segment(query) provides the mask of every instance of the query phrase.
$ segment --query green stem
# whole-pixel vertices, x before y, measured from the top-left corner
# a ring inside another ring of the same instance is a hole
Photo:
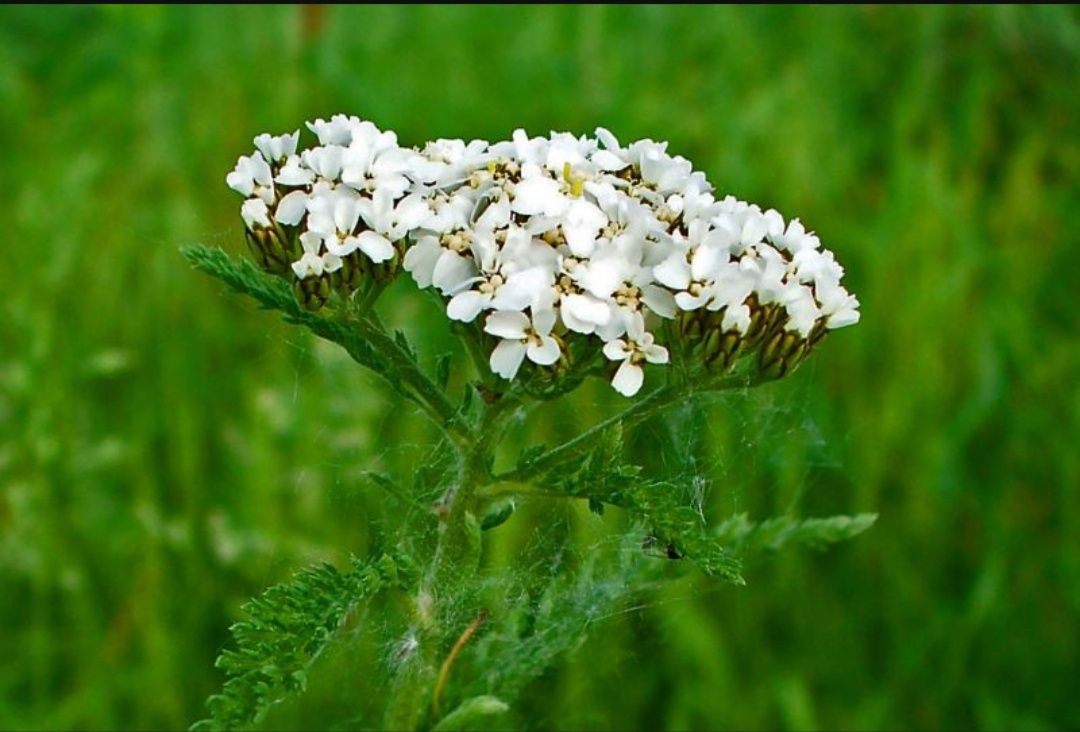
[[[420,368],[416,362],[386,331],[378,322],[368,317],[359,317],[352,320],[356,327],[372,346],[384,354],[395,366],[402,381],[410,387],[410,391],[416,396],[416,401],[459,447],[464,448],[475,438],[470,429],[458,418],[457,410],[444,393]]]
[[[475,574],[479,569],[480,551],[480,534],[474,511],[479,487],[491,482],[490,459],[506,421],[512,417],[518,406],[516,398],[507,396],[485,407],[474,439],[462,447],[461,467],[457,479],[440,500],[442,522],[437,545],[431,567],[421,586],[417,600],[423,616],[419,618],[420,646],[416,657],[400,669],[387,710],[385,724],[387,729],[416,730],[426,723],[426,719],[438,675],[439,653],[445,645],[444,641],[460,629],[441,627],[440,622],[455,616],[442,610],[454,606],[462,599],[454,595],[455,589],[465,585],[462,580]]]

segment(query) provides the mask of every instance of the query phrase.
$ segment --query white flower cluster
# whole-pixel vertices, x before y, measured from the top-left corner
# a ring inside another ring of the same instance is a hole
[[[493,372],[512,380],[525,360],[550,367],[565,357],[568,338],[593,338],[605,358],[619,364],[611,383],[623,395],[634,395],[643,383],[642,363],[666,364],[670,354],[651,334],[665,319],[706,317],[711,329],[738,339],[752,336],[765,312],[771,329],[801,347],[813,342],[825,331],[858,322],[858,301],[841,286],[842,268],[799,221],[732,198],[716,199],[704,175],[682,157],[667,154],[666,144],[644,139],[623,147],[609,131],[598,128],[595,138],[559,133],[531,139],[520,129],[506,142],[439,139],[418,149],[400,147],[395,135],[358,118],[339,115],[307,124],[320,144],[297,153],[298,134],[255,137],[256,153],[241,158],[226,182],[247,198],[240,211],[251,234],[277,231],[278,255],[293,253],[289,265],[300,283],[334,274],[350,260],[363,267],[403,265],[421,288],[433,287],[447,299],[447,317],[468,323],[482,318],[483,330],[498,340],[489,358]]]

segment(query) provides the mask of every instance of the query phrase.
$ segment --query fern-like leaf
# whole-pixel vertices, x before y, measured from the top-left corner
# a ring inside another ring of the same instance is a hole
[[[705,574],[721,577],[735,584],[743,584],[740,560],[705,523],[697,509],[680,501],[678,492],[669,484],[645,479],[639,466],[627,463],[622,459],[623,442],[622,429],[617,424],[601,433],[592,449],[543,479],[546,490],[573,497],[589,499],[591,506],[604,503],[624,508],[650,526],[650,544],[659,545],[670,558],[690,558]]]
[[[458,419],[457,409],[450,403],[441,389],[423,373],[416,360],[415,351],[400,332],[391,337],[369,320],[358,317],[348,321],[333,320],[304,309],[296,299],[289,285],[281,278],[265,274],[246,260],[232,260],[222,249],[202,246],[192,246],[181,249],[182,253],[194,267],[223,281],[234,291],[253,297],[263,308],[280,311],[287,322],[303,326],[318,336],[340,345],[358,363],[370,369],[382,377],[398,392],[422,406],[444,427]]]
[[[826,518],[801,519],[789,516],[780,516],[758,523],[750,521],[744,513],[730,518],[717,527],[714,536],[746,559],[756,555],[775,552],[789,545],[802,545],[817,549],[824,549],[829,545],[850,539],[869,529],[876,522],[877,514],[839,515]]]
[[[195,724],[193,730],[228,730],[248,727],[260,721],[273,706],[305,688],[308,670],[334,639],[358,603],[387,587],[400,585],[398,565],[386,556],[373,564],[354,559],[343,573],[327,563],[300,571],[291,581],[271,587],[243,606],[244,619],[231,628],[237,646],[222,652],[215,664],[228,675],[222,691],[208,700],[210,717]]]

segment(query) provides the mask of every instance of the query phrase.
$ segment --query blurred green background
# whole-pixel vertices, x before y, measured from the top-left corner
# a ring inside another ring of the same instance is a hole
[[[863,305],[863,323],[827,339],[810,363],[782,383],[716,403],[694,438],[711,516],[879,512],[871,532],[827,553],[790,552],[751,567],[745,589],[689,578],[651,592],[639,606],[594,627],[588,640],[527,692],[524,719],[534,728],[1080,728],[1080,330],[1077,317],[1080,22],[1075,8],[412,7],[408,8],[6,7],[0,10],[0,263],[0,728],[182,728],[204,715],[203,699],[222,683],[212,663],[242,600],[312,561],[363,553],[395,508],[359,475],[372,468],[406,476],[433,437],[422,419],[334,350],[264,314],[187,266],[177,247],[200,242],[242,250],[237,198],[223,178],[257,132],[293,130],[301,121],[342,111],[368,117],[412,144],[440,136],[501,138],[520,125],[535,133],[609,127],[623,139],[666,138],[726,192],[799,216],[835,251]],[[442,322],[405,287],[390,292],[385,312],[408,327],[428,355],[452,347]],[[599,387],[544,413],[531,431],[571,434],[617,402]],[[505,564],[553,510],[572,526],[601,520],[566,508],[537,508],[512,518],[494,547]]]

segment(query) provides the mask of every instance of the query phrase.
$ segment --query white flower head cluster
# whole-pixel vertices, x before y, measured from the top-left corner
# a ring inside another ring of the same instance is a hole
[[[247,198],[240,211],[265,267],[284,273],[283,258],[301,287],[324,282],[315,306],[322,305],[329,279],[351,262],[353,273],[402,266],[421,288],[433,288],[444,297],[449,319],[478,324],[493,340],[489,366],[497,375],[513,380],[525,362],[551,368],[567,357],[569,341],[594,342],[593,352],[612,364],[614,388],[633,396],[643,384],[643,363],[667,364],[669,349],[657,342],[657,333],[718,333],[730,357],[734,345],[770,341],[769,358],[788,358],[793,365],[825,331],[858,322],[858,301],[841,286],[842,268],[801,223],[728,196],[718,200],[706,179],[685,158],[668,154],[666,144],[644,139],[624,146],[604,128],[591,137],[560,133],[530,138],[520,129],[507,141],[440,139],[419,148],[402,148],[394,135],[358,118],[339,115],[307,124],[320,144],[297,153],[298,134],[256,137],[257,152],[240,160],[226,182]]]

